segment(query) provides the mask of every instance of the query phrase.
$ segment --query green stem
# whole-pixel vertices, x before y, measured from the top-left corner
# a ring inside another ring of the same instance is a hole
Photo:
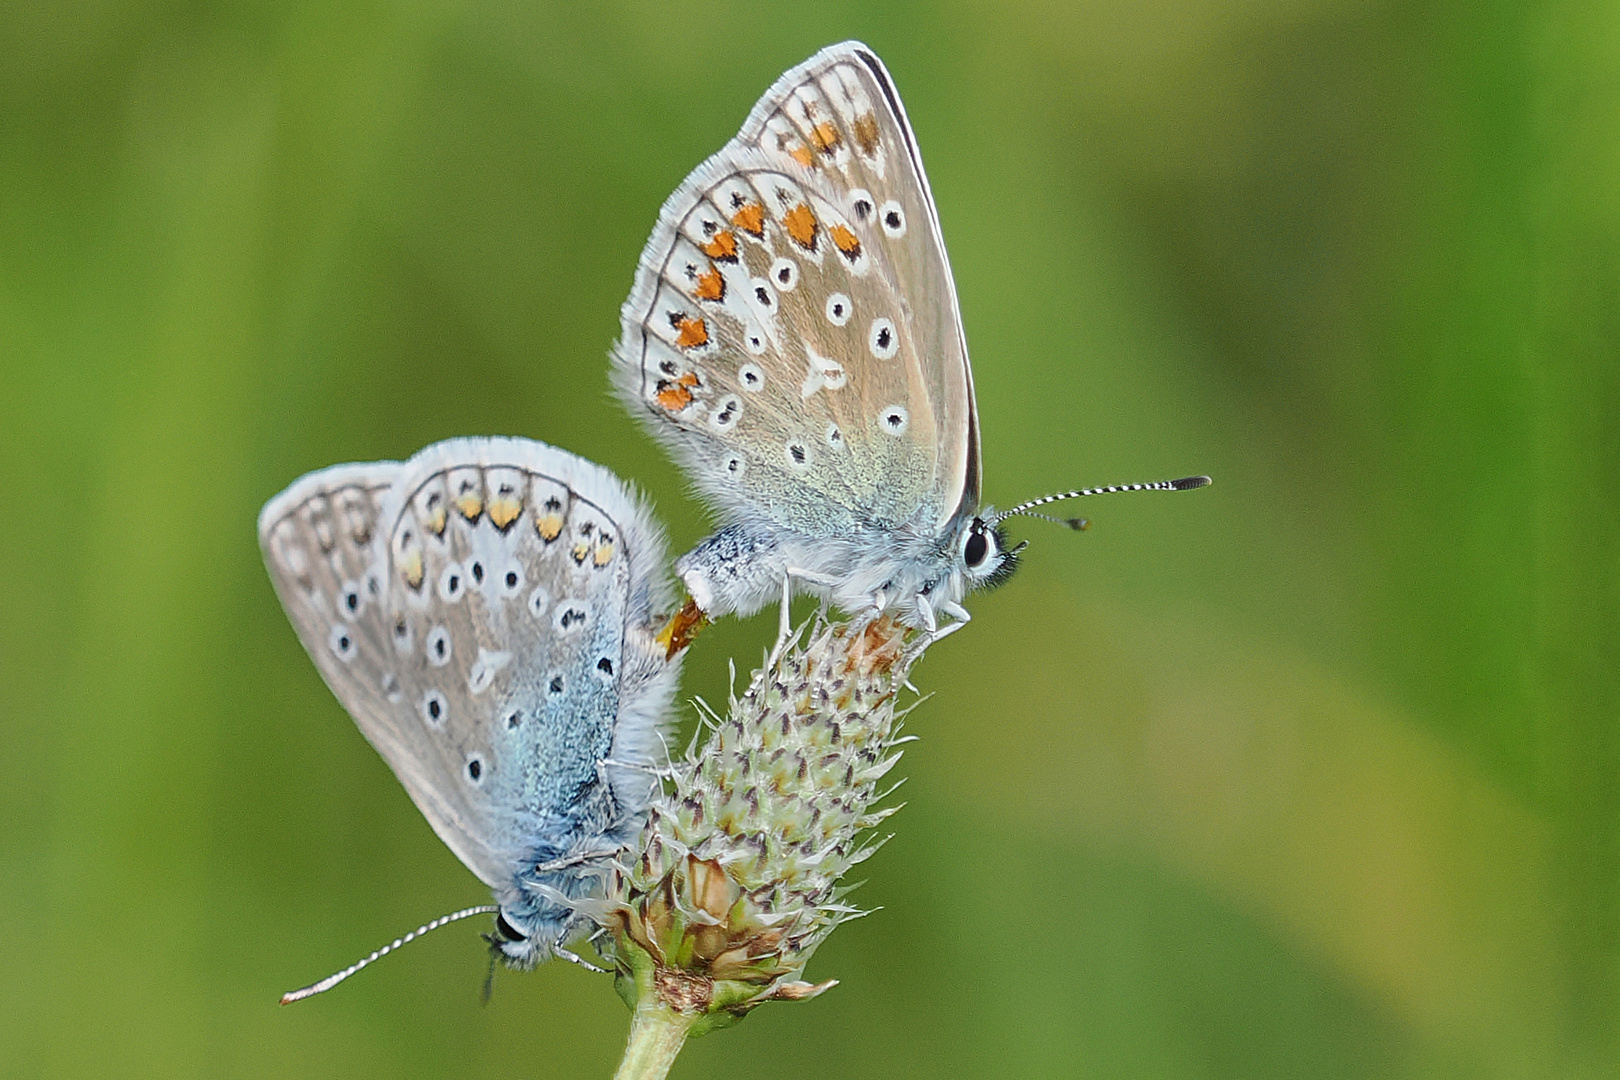
[[[702,1018],[700,1014],[682,1014],[663,1004],[654,992],[642,996],[635,1009],[624,1056],[613,1080],[663,1080],[696,1021]]]

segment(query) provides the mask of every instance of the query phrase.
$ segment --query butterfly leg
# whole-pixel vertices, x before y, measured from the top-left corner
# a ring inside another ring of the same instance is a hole
[[[959,604],[953,601],[946,601],[940,605],[939,611],[955,620],[949,624],[937,629],[930,626],[930,644],[943,639],[966,625],[971,619],[970,613]]]
[[[585,960],[562,945],[560,939],[551,945],[551,951],[557,956],[576,964],[589,971],[597,973],[607,973],[607,969],[595,965]]]
[[[792,636],[790,604],[792,595],[792,582],[796,578],[807,584],[828,587],[838,585],[838,580],[815,572],[794,567],[787,567],[784,572],[782,582],[779,627],[779,633],[766,664],[767,669],[774,668],[785,650]]]
[[[938,626],[933,606],[926,595],[919,594],[916,599],[916,606],[924,626],[933,641],[938,639]]]
[[[610,767],[639,772],[664,780],[672,779],[674,774],[671,768],[604,757],[597,762],[597,772],[598,780],[606,785],[608,781],[606,770]],[[668,749],[666,744],[665,751],[667,761]]]
[[[614,857],[620,853],[618,849],[579,853],[537,865],[534,870],[538,873],[554,872],[567,868]]]

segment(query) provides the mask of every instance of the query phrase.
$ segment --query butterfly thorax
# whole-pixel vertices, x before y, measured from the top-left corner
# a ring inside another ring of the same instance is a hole
[[[925,529],[853,526],[842,535],[807,537],[767,522],[738,522],[721,529],[677,561],[677,571],[700,608],[712,616],[733,613],[749,615],[780,597],[784,578],[791,578],[794,591],[815,595],[850,613],[880,608],[917,627],[930,625],[930,614],[958,604],[970,589],[1002,581],[1015,563],[999,534],[979,517],[961,514],[939,535]]]
[[[538,832],[544,835],[568,835],[579,838],[565,850],[549,844],[538,847],[514,869],[509,887],[495,890],[501,913],[490,944],[514,967],[528,968],[549,958],[590,924],[578,909],[577,902],[601,894],[603,877],[610,871],[613,856],[629,844],[644,822],[644,814],[621,815],[610,804],[611,798],[598,797],[588,800],[595,805],[581,808],[583,820],[555,823]],[[619,817],[604,827],[602,822],[609,813]]]

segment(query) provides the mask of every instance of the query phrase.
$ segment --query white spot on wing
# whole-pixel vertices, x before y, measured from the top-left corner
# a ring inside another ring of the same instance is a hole
[[[468,674],[468,690],[475,695],[480,694],[491,685],[496,674],[511,662],[511,652],[492,652],[480,646],[478,657]]]
[[[885,234],[892,239],[899,239],[905,235],[907,228],[905,211],[897,201],[889,200],[880,207],[878,213],[879,221]]]
[[[441,667],[449,663],[452,655],[452,639],[447,629],[442,626],[435,626],[429,632],[425,641],[425,650],[427,658],[430,664],[436,667]]]
[[[876,202],[870,192],[863,188],[855,188],[848,193],[847,204],[853,217],[860,223],[865,224],[870,221],[875,211]]]
[[[544,587],[537,586],[529,595],[527,605],[532,616],[538,619],[544,615],[550,604],[549,596]]]
[[[822,356],[806,343],[806,352],[809,366],[806,378],[801,388],[801,399],[807,399],[823,388],[834,391],[841,389],[847,383],[847,373],[841,364],[834,360]]]
[[[718,402],[710,417],[711,427],[718,433],[726,433],[736,426],[742,412],[743,406],[740,398],[733,394],[728,394]]]
[[[784,257],[779,257],[772,263],[769,273],[771,279],[782,292],[791,292],[799,282],[799,272],[797,264],[791,259]]]
[[[852,308],[850,299],[847,295],[835,292],[828,297],[825,306],[825,316],[833,325],[842,327],[847,324],[851,316]]]
[[[438,584],[438,593],[442,601],[449,603],[457,602],[465,591],[465,571],[457,562],[450,562],[441,573]]]
[[[329,635],[329,646],[334,654],[345,663],[352,661],[357,651],[352,632],[346,624],[338,623],[333,626]]]

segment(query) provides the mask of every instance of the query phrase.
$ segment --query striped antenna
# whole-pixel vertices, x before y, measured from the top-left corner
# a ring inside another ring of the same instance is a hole
[[[285,1005],[308,998],[331,989],[366,966],[428,932],[448,924],[479,914],[497,913],[500,909],[494,905],[479,905],[442,916],[391,942],[345,969],[301,989],[283,994],[279,1003]]]
[[[1059,501],[1095,495],[1139,491],[1185,491],[1209,486],[1213,481],[1209,476],[1194,476],[1177,479],[1156,482],[1105,486],[1075,490],[1034,499],[998,513],[987,519],[987,523],[994,526],[1009,517],[1017,515],[1031,516],[1067,525],[1077,530],[1086,528],[1089,522],[1081,518],[1060,519],[1049,515],[1033,512],[1033,508]]]

